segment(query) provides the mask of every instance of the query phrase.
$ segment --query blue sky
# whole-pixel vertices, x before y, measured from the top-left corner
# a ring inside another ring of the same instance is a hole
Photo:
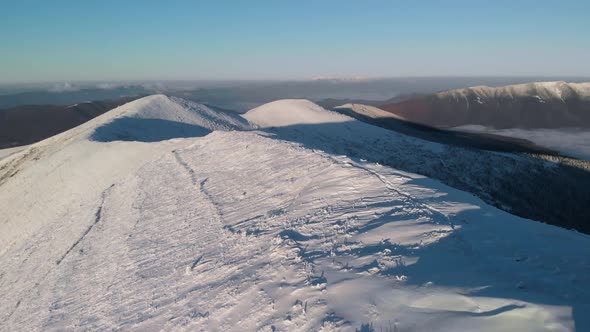
[[[317,0],[313,1],[221,1],[109,1],[16,1],[2,0],[0,7],[0,82],[84,80],[243,79],[301,79],[322,76],[359,76],[364,77],[505,75],[590,76],[590,1],[498,0],[472,1],[344,1]]]

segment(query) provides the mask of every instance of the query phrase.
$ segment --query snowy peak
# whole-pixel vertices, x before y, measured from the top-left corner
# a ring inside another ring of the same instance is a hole
[[[66,150],[73,145],[74,149],[81,144],[88,142],[108,142],[119,141],[142,142],[155,142],[168,140],[176,138],[197,137],[202,137],[216,130],[236,130],[251,129],[250,124],[236,113],[215,109],[211,107],[182,99],[163,95],[152,95],[122,105],[91,120],[71,129],[31,145],[2,159],[0,166],[0,185],[15,174],[21,172],[31,164],[35,164],[37,160],[49,157],[62,150]]]
[[[181,137],[196,137],[203,136],[215,130],[228,130],[245,129],[249,127],[248,123],[236,114],[211,108],[207,106],[178,98],[161,95],[153,95],[134,101],[105,114],[105,118],[100,119],[101,124],[95,128],[90,137],[91,140],[100,141],[112,141],[116,140],[133,141],[158,141]]]
[[[281,127],[304,124],[338,123],[352,121],[350,117],[326,110],[320,106],[308,100],[302,99],[286,99],[268,103],[251,110],[243,115],[244,118],[259,127]]]

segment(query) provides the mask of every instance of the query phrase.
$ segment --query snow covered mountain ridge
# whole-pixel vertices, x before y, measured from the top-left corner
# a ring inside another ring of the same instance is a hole
[[[357,330],[438,331],[476,330],[565,331],[588,329],[590,245],[589,236],[510,215],[486,204],[470,194],[449,187],[431,179],[358,158],[359,153],[382,153],[387,146],[402,162],[421,164],[446,147],[395,134],[300,100],[280,101],[265,105],[240,116],[179,99],[158,95],[136,100],[81,125],[0,160],[0,310],[0,330],[143,330],[230,331],[353,331]]]
[[[573,95],[575,95],[582,99],[590,99],[590,83],[567,83],[563,81],[555,81],[551,82],[536,82],[497,87],[482,86],[478,86],[461,89],[445,91],[437,93],[440,98],[448,97],[452,97],[456,98],[463,97],[467,95],[474,94],[482,98],[514,98],[531,96],[532,95],[537,96],[539,100],[563,100]]]
[[[481,86],[445,91],[430,95],[412,98],[396,103],[381,105],[382,109],[392,112],[409,120],[434,126],[449,127],[468,125],[476,125],[489,126],[496,128],[531,128],[590,127],[590,83],[568,83],[560,81],[557,82],[538,82],[497,87]]]

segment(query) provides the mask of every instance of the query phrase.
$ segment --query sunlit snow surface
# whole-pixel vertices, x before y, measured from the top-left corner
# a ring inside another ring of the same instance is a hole
[[[14,147],[10,148],[0,149],[0,160],[5,158],[13,154],[23,150],[26,149],[27,146],[21,146],[17,147]]]
[[[127,104],[81,126],[5,158],[0,163],[0,331],[50,330],[323,331],[366,329],[404,331],[549,331],[588,330],[590,301],[590,237],[514,216],[489,206],[469,194],[448,187],[427,178],[278,139],[276,134],[251,129],[243,119],[214,111],[208,107],[163,96],[152,96]],[[280,101],[262,107],[245,116],[254,126],[296,129],[300,135],[314,135],[306,126],[356,122],[350,118],[326,111],[307,101]],[[373,136],[383,132],[367,125]]]

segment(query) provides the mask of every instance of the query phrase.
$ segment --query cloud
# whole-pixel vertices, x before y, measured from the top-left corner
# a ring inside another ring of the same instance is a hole
[[[511,137],[526,139],[538,145],[544,146],[548,148],[556,150],[566,155],[581,159],[590,160],[590,131],[583,128],[540,129],[522,129],[518,128],[504,129],[496,129],[478,125],[467,125],[455,128],[453,129],[474,132],[482,132]]]
[[[119,85],[111,83],[99,83],[101,84],[97,84],[96,87],[98,89],[108,90],[117,88]]]
[[[49,92],[54,92],[58,93],[65,92],[79,91],[81,87],[79,87],[67,82],[63,82],[65,83],[60,83],[56,84],[48,89]]]

